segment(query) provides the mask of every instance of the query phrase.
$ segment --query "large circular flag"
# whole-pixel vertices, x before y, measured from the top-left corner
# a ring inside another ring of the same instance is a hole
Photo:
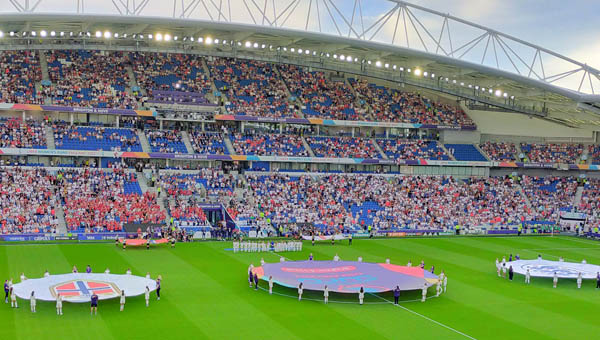
[[[47,277],[26,280],[13,286],[16,296],[22,299],[29,299],[33,290],[35,293],[36,299],[46,301],[55,301],[58,295],[61,294],[64,301],[73,302],[89,302],[92,294],[96,293],[100,300],[115,298],[120,296],[124,289],[126,297],[141,295],[145,293],[146,285],[150,291],[156,290],[156,284],[154,280],[134,275],[103,274],[99,273],[71,273],[67,274],[51,275]]]
[[[551,261],[540,259],[533,260],[518,260],[510,262],[507,262],[507,267],[512,266],[515,273],[525,275],[528,268],[530,271],[530,275],[534,277],[545,277],[552,278],[555,272],[558,278],[569,278],[576,279],[580,272],[583,279],[595,279],[600,271],[600,266],[591,264],[557,261]]]
[[[438,282],[439,277],[418,267],[410,267],[381,263],[372,263],[348,261],[288,261],[276,263],[268,263],[260,267],[256,267],[252,270],[260,278],[268,281],[271,275],[274,282],[283,286],[296,288],[302,281],[304,289],[313,290],[323,290],[326,284],[331,292],[349,293],[357,293],[362,286],[366,292],[378,293],[393,290],[398,286],[402,290],[415,290],[422,289],[425,284],[430,285]]]

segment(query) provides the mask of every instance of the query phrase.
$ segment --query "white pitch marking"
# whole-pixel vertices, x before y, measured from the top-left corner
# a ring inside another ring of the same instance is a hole
[[[411,310],[399,304],[397,305],[393,305],[420,317],[432,322],[436,324],[452,331],[465,337],[473,340],[477,340],[477,339],[464,333],[444,324],[412,310]],[[377,295],[374,295],[377,297],[388,302],[389,303],[393,304],[393,302]]]

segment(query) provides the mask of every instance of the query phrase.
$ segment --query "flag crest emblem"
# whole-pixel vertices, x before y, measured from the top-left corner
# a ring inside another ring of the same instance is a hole
[[[120,296],[121,292],[114,284],[100,281],[78,279],[60,283],[49,288],[54,298],[60,294],[65,300],[74,299],[72,298],[79,300],[84,297],[91,297],[94,293],[103,299]]]

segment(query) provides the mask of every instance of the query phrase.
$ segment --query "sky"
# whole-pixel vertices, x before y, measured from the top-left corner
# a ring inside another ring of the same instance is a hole
[[[600,69],[600,26],[597,22],[600,12],[600,0],[409,0],[408,2],[445,13],[482,25],[545,48]],[[201,0],[189,17],[199,19],[209,19],[208,11],[217,18],[219,6],[226,16],[229,12],[227,4],[231,4],[233,21],[248,23],[253,22],[246,6],[257,16],[265,8],[272,20],[274,12],[279,13],[291,4],[294,9],[279,17],[279,24],[287,17],[286,26],[304,30],[309,12],[308,25],[310,30],[319,31],[319,18],[322,32],[333,33],[339,28],[345,35],[349,27],[338,14],[338,10],[346,15],[349,21],[355,4],[355,0]],[[407,47],[401,13],[396,11],[374,37],[374,41],[390,42],[393,38],[396,45]],[[364,26],[369,27],[396,5],[388,0],[360,0],[364,18]],[[77,0],[41,0],[35,12],[73,13],[76,9]],[[141,14],[151,16],[173,16],[173,0],[149,0],[149,4]],[[472,61],[481,61],[488,66],[495,66],[496,62],[492,53],[493,40],[489,46],[489,52],[485,52],[486,40],[484,39],[465,57]],[[85,5],[85,13],[117,14],[112,0],[82,0]],[[451,28],[454,49],[477,36],[475,31],[463,25],[453,24]],[[442,21],[426,13],[413,10],[416,16],[436,39],[439,35]],[[548,73],[552,70],[558,73],[570,70],[571,66],[544,56],[544,67]],[[408,41],[411,48],[422,48],[417,31],[410,28],[411,22],[407,21],[409,33]],[[508,44],[528,62],[534,59],[533,53],[529,54],[517,45]],[[176,0],[176,14],[189,5],[195,0]],[[0,0],[0,12],[14,11],[9,0]],[[502,67],[511,69],[510,60],[505,57],[498,60]],[[114,0],[118,3],[134,2],[138,4],[143,0]],[[578,83],[580,78],[574,76],[563,81]],[[360,25],[356,19],[352,26],[358,32]],[[448,39],[444,38],[445,48],[450,49]],[[541,74],[540,66],[536,65],[534,71]],[[432,49],[433,39],[425,43]],[[337,29],[331,17],[335,18],[338,25]],[[23,4],[27,0],[15,0]],[[398,18],[398,29],[394,25]],[[500,46],[496,47],[501,55]],[[522,69],[524,64],[516,66]],[[28,0],[32,3],[38,0]],[[374,33],[375,27],[369,34]]]

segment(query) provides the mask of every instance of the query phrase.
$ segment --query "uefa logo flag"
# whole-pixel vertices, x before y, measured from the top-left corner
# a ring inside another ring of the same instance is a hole
[[[71,280],[73,281],[63,282],[50,288],[53,296],[58,296],[59,293],[66,300],[74,299],[79,300],[83,297],[89,297],[94,293],[104,299],[118,297],[121,293],[118,287],[110,283],[98,281],[84,280]]]

